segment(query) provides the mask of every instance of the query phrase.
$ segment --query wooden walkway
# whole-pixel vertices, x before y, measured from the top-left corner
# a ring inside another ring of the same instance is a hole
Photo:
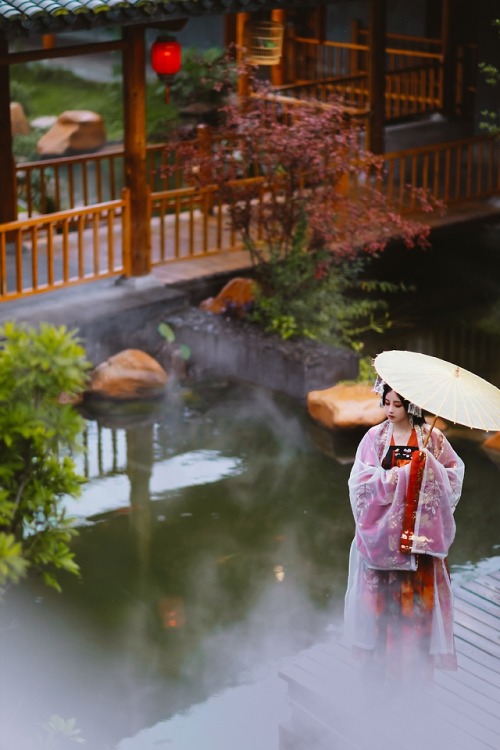
[[[298,655],[279,674],[287,682],[291,714],[290,722],[280,727],[280,750],[392,750],[396,748],[438,750],[449,747],[459,750],[500,750],[500,570],[465,583],[455,589],[455,635],[459,669],[455,672],[436,671],[435,684],[425,689],[395,690],[367,681],[346,647],[338,640],[316,646]]]

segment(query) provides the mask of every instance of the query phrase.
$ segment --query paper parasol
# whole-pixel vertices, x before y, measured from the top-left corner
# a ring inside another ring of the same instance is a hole
[[[437,417],[472,428],[488,431],[500,431],[500,389],[477,375],[461,367],[442,359],[420,353],[401,350],[393,350],[380,353],[374,360],[374,367],[379,376],[403,397]]]

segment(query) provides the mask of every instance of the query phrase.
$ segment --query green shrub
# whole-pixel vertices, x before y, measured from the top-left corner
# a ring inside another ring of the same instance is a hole
[[[58,328],[42,323],[39,329],[8,322],[0,331],[0,442],[2,457],[0,470],[0,593],[31,571],[41,573],[46,584],[59,590],[60,586],[54,574],[58,569],[77,574],[78,566],[68,544],[76,533],[61,504],[66,495],[79,495],[83,478],[77,474],[71,453],[79,448],[84,423],[82,418],[70,403],[63,403],[62,394],[71,397],[83,391],[88,365],[84,351],[73,334],[63,326]]]

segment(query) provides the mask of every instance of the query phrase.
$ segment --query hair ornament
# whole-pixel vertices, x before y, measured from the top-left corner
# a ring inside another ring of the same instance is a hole
[[[382,395],[385,384],[385,381],[378,375],[377,374],[372,391],[378,394],[378,395]]]
[[[408,406],[408,414],[411,415],[418,417],[422,417],[422,409],[418,406],[415,404],[409,401]]]

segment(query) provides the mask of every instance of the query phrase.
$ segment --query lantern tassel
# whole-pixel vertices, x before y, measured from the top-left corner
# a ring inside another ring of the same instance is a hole
[[[170,88],[169,84],[167,84],[165,85],[164,96],[164,100],[165,104],[169,104],[170,98]]]

